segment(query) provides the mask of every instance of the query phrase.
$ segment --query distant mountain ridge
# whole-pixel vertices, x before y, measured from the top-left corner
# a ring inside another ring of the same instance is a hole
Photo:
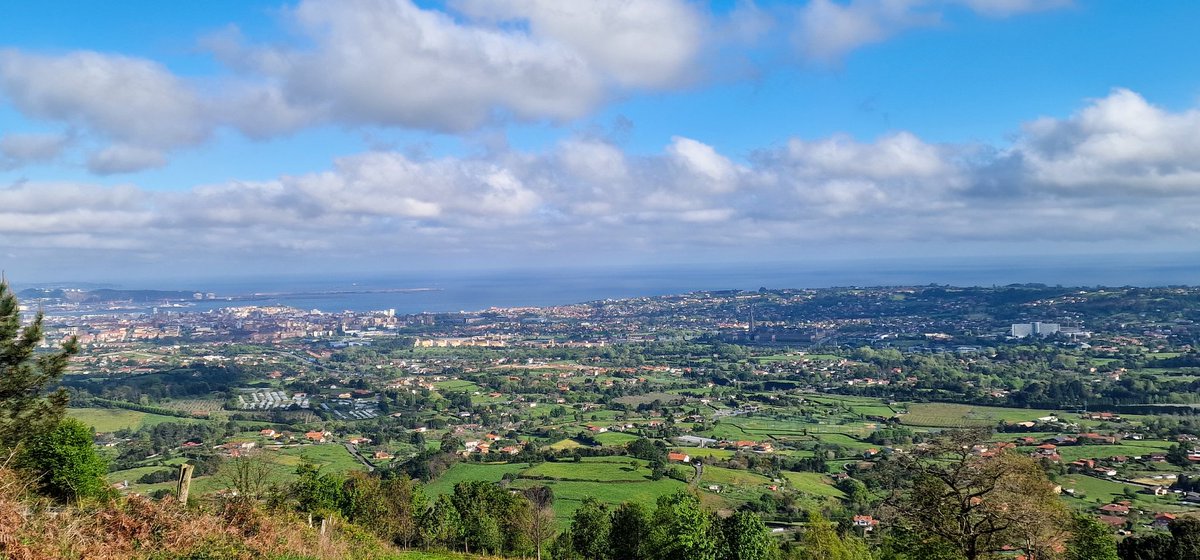
[[[164,301],[193,300],[199,292],[191,291],[137,290],[104,289],[86,290],[78,290],[58,288],[27,288],[17,294],[23,300],[49,300],[57,302],[84,303],[128,302],[145,303]]]

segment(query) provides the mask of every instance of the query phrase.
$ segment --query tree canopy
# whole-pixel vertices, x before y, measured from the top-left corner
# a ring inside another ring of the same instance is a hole
[[[36,351],[43,338],[43,315],[39,312],[28,326],[22,327],[18,301],[6,282],[0,282],[0,445],[12,448],[41,435],[48,434],[64,417],[68,399],[67,391],[60,389],[47,395],[45,391],[65,373],[70,357],[78,352],[79,346],[74,337],[67,340],[59,351],[39,355]]]

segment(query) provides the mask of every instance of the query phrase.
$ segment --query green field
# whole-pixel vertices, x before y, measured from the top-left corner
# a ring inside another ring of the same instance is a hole
[[[563,439],[546,446],[547,449],[558,450],[574,449],[586,446],[575,439],[567,438],[568,439]]]
[[[1066,489],[1074,489],[1078,496],[1082,494],[1090,502],[1108,503],[1118,498],[1123,498],[1125,488],[1137,489],[1135,487],[1111,481],[1083,475],[1072,475],[1060,478],[1058,482]]]
[[[652,392],[647,394],[626,396],[613,399],[615,403],[633,406],[652,403],[653,401],[658,400],[665,404],[679,400],[682,398],[680,395],[663,392]]]
[[[677,447],[672,450],[684,453],[689,455],[693,458],[709,458],[726,459],[735,455],[734,450],[715,448],[683,447]]]
[[[319,465],[322,471],[336,473],[365,468],[340,444],[321,444],[319,445],[305,445],[281,449],[269,447],[256,451],[254,456],[269,463],[270,467],[267,479],[269,483],[285,484],[295,480],[295,469],[304,459]],[[184,459],[176,458],[160,463],[113,472],[107,475],[108,480],[113,483],[128,481],[132,492],[149,493],[159,489],[170,489],[175,487],[174,481],[149,485],[136,483],[137,479],[144,474],[158,470],[175,468]],[[220,472],[216,475],[205,476],[194,478],[193,491],[199,495],[223,489],[226,485]]]
[[[519,477],[511,483],[515,489],[541,485],[548,486],[553,490],[555,498],[554,508],[556,517],[560,523],[566,523],[585,497],[592,496],[603,502],[615,505],[625,501],[637,501],[652,507],[658,497],[689,488],[686,483],[667,478],[656,481],[650,480],[646,462],[628,457],[588,457],[579,462],[549,462],[531,466],[527,464],[502,464],[458,463],[437,479],[427,484],[426,489],[429,495],[448,494],[459,481],[478,481],[499,482],[505,474],[512,473]],[[705,493],[705,501],[716,507],[724,507],[728,503],[718,495]],[[757,484],[767,479],[744,471],[733,471],[750,475],[750,483]],[[635,470],[630,467],[634,460],[641,466]]]
[[[445,392],[473,392],[481,390],[479,386],[472,382],[463,380],[449,380],[434,383],[434,387],[440,391]]]
[[[1056,451],[1064,462],[1071,462],[1080,459],[1086,459],[1091,458],[1095,459],[1122,456],[1131,457],[1148,455],[1154,453],[1164,453],[1171,446],[1171,442],[1161,441],[1131,441],[1123,441],[1115,445],[1084,445],[1060,446]],[[1026,451],[1032,451],[1032,448],[1020,448]]]
[[[867,416],[875,416],[885,418],[892,418],[896,413],[891,408],[885,405],[851,405],[850,408],[852,413]]]
[[[818,496],[824,496],[838,498],[842,498],[845,496],[843,492],[834,486],[831,479],[823,474],[819,473],[783,471],[781,474],[792,488],[802,493]]]
[[[604,482],[643,481],[648,479],[650,472],[645,466],[646,462],[626,457],[588,457],[579,462],[544,462],[520,472],[520,478],[570,480]],[[638,463],[638,468],[631,467],[632,462]]]
[[[759,474],[750,471],[725,468],[706,465],[703,469],[700,485],[704,487],[711,484],[716,484],[724,486],[747,486],[764,487],[772,483],[771,479]]]
[[[835,444],[856,451],[862,451],[872,448],[879,448],[879,445],[861,441],[845,434],[837,433],[823,433],[815,435],[821,442]]]
[[[435,480],[426,485],[426,491],[431,496],[450,493],[455,485],[460,482],[476,481],[499,482],[505,474],[510,473],[516,474],[529,466],[526,464],[497,464],[460,462],[456,464]]]
[[[1056,413],[1048,410],[1025,409],[966,405],[947,403],[907,403],[906,407],[909,412],[898,416],[904,425],[948,428],[994,426],[1002,421],[1013,422],[1029,421]]]
[[[93,428],[99,433],[109,433],[124,429],[136,429],[146,426],[150,426],[166,422],[188,422],[193,420],[184,418],[154,414],[124,409],[90,408],[68,408],[68,416],[77,419]]]
[[[579,506],[585,497],[593,497],[602,502],[614,505],[627,501],[635,501],[652,508],[659,497],[682,490],[686,490],[688,486],[682,482],[667,478],[656,481],[647,479],[637,482],[612,483],[607,482],[519,480],[513,484],[519,488],[543,485],[551,488],[554,494],[555,500],[553,507],[557,520],[564,525],[568,522],[571,515]],[[708,503],[723,504],[719,499],[709,498]]]
[[[615,447],[622,446],[638,439],[638,436],[620,432],[605,432],[593,436],[594,440],[602,445]]]

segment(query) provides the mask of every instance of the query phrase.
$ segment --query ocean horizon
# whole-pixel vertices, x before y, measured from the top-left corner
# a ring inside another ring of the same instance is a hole
[[[467,272],[406,272],[393,274],[257,276],[102,283],[106,287],[129,289],[185,290],[216,294],[218,299],[199,301],[184,310],[200,311],[222,307],[249,305],[280,305],[331,312],[393,309],[398,313],[479,311],[494,307],[542,307],[611,299],[668,295],[698,291],[836,287],[841,286],[909,286],[918,285],[989,286],[1030,283],[1084,287],[1107,286],[1156,286],[1200,284],[1200,259],[1193,255],[1148,255],[1135,258],[1040,257],[1026,258],[846,261],[840,262],[725,265],[714,264],[508,270]]]

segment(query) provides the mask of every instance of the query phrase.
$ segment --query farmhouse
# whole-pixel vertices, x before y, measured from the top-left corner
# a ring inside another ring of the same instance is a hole
[[[676,452],[668,452],[668,460],[672,462],[679,462],[688,463],[691,459],[689,455],[684,453]]]
[[[1130,510],[1127,505],[1119,504],[1107,504],[1097,509],[1106,514],[1112,515],[1127,516]]]

